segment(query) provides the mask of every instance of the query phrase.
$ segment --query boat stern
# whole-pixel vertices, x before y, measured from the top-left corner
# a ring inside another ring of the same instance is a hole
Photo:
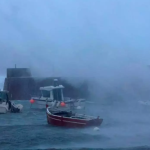
[[[100,126],[102,124],[103,120],[102,118],[99,118],[99,116],[95,119],[90,120],[87,122],[87,126]]]

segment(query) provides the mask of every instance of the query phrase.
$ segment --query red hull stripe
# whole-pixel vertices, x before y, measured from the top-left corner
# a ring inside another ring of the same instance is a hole
[[[73,122],[77,122],[84,123],[88,122],[90,120],[84,119],[80,120],[76,118],[72,118],[64,117],[63,118],[64,121],[64,119],[68,121],[73,120]],[[47,113],[47,115],[53,118],[60,119],[63,117],[60,116],[55,115],[48,113]]]
[[[63,122],[65,122],[77,124],[81,124],[86,125],[86,123],[82,123],[78,122],[67,121],[63,120]]]
[[[86,123],[76,122],[72,121],[68,121],[63,119],[62,122],[65,122],[77,124],[81,124],[86,125]],[[55,120],[61,121],[62,120],[58,119],[52,117],[48,115],[48,118]]]
[[[62,121],[59,119],[53,118],[50,116],[47,117],[54,120]]]

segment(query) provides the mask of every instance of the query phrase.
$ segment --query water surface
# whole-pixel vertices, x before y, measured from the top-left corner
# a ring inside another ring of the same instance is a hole
[[[47,124],[46,118],[46,114],[45,109],[38,109],[37,105],[33,105],[30,109],[30,104],[28,100],[25,101],[16,101],[16,103],[22,103],[24,106],[23,112],[17,114],[13,113],[9,113],[0,115],[0,149],[3,150],[7,149],[11,150],[26,149],[49,149],[53,148],[62,149],[79,149],[83,148],[88,149],[118,149],[118,150],[123,148],[128,149],[146,149],[150,144],[150,107],[143,105],[138,104],[140,103],[131,102],[130,105],[125,103],[119,103],[117,102],[112,104],[100,103],[87,104],[86,110],[81,110],[84,112],[88,112],[89,115],[100,115],[104,120],[101,126],[99,131],[94,131],[93,128],[79,129],[69,129],[58,127],[51,126]]]

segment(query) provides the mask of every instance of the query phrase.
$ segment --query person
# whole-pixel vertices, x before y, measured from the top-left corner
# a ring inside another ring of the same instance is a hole
[[[6,94],[6,104],[8,104],[8,110],[11,110],[11,105],[12,105],[10,101],[9,100],[8,94]]]
[[[10,111],[11,107],[11,103],[12,102],[8,101],[8,108]]]

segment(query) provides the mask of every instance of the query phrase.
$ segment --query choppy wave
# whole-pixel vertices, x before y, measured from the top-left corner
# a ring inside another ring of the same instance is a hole
[[[0,133],[4,136],[0,136],[0,149],[9,149],[13,150],[22,149],[46,150],[51,149],[75,149],[92,150],[96,149],[103,150],[137,150],[144,150],[149,149],[150,143],[149,141],[150,137],[150,111],[149,107],[143,105],[139,105],[139,101],[131,101],[127,100],[123,102],[116,101],[112,102],[108,102],[107,104],[102,101],[97,102],[88,104],[85,110],[89,115],[99,115],[105,120],[101,126],[99,131],[94,131],[93,128],[81,129],[70,129],[48,126],[46,120],[46,115],[45,110],[40,110],[35,107],[37,106],[30,107],[29,101],[21,101],[18,103],[22,102],[24,106],[23,112],[19,114],[10,114],[0,115]]]
[[[103,148],[85,148],[87,147],[81,148],[69,148],[65,149],[61,148],[52,148],[42,149],[44,148],[40,149],[29,149],[32,150],[150,150],[150,147],[144,146],[140,146],[142,147],[137,147],[123,148],[111,148],[107,149]]]

